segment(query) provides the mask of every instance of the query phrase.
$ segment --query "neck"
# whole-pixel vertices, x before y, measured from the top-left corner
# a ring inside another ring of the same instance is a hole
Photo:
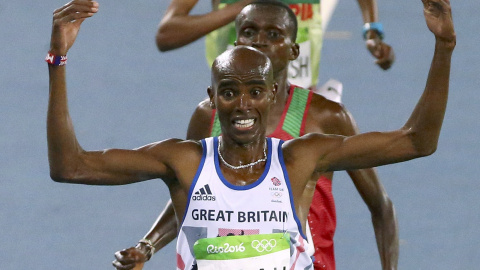
[[[280,119],[288,99],[289,93],[290,85],[288,81],[287,70],[285,69],[275,75],[274,79],[278,86],[275,103],[271,108],[270,113],[269,126],[275,128],[278,121]],[[271,133],[266,133],[269,134]]]
[[[261,162],[256,162],[266,158],[266,137],[262,135],[260,139],[259,139],[247,144],[241,144],[234,142],[223,136],[218,138],[218,148],[219,158],[224,160],[224,164],[228,167],[235,166],[247,165],[252,163],[259,164],[264,164]]]

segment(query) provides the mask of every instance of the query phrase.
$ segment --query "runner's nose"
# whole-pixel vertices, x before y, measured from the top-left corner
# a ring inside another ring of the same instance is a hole
[[[238,104],[239,109],[243,110],[244,111],[248,111],[251,107],[251,100],[248,95],[244,94],[242,94],[239,98],[239,106]]]
[[[266,35],[263,31],[259,31],[254,37],[252,41],[252,46],[255,47],[263,47],[267,45],[266,42]]]

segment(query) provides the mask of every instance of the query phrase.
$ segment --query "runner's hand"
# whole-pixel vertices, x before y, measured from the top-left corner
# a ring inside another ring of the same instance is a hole
[[[143,268],[143,265],[146,260],[146,256],[141,250],[134,247],[130,247],[130,248],[119,251],[118,250],[115,254],[116,260],[112,262],[113,266],[118,270],[128,270],[132,269],[135,270],[139,270]]]
[[[456,43],[456,36],[453,23],[451,11],[450,0],[422,0],[424,7],[424,14],[426,21],[427,25],[430,30],[435,36],[438,41],[442,41],[449,45],[454,47]]]
[[[385,70],[389,69],[392,65],[395,59],[395,55],[393,50],[390,45],[389,45],[385,43],[378,37],[373,37],[375,38],[370,38],[366,40],[366,46],[372,55],[373,56],[377,59],[375,63],[381,68]]]
[[[98,10],[98,2],[87,0],[73,0],[62,7],[54,11],[52,27],[52,33],[50,47],[50,52],[56,55],[66,55],[77,37],[80,26],[85,19],[94,15]]]

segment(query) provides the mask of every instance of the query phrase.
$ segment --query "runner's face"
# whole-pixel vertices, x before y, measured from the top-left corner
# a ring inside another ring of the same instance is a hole
[[[222,129],[222,135],[238,143],[247,144],[254,142],[266,134],[267,119],[270,106],[273,102],[276,89],[275,89],[271,72],[265,65],[267,59],[264,55],[262,60],[259,56],[259,52],[240,55],[232,60],[230,64],[213,70],[213,91],[209,90],[210,99],[215,103]]]
[[[293,26],[286,10],[280,7],[275,6],[255,5],[251,5],[244,9],[237,19],[237,45],[242,45],[251,46],[265,53],[272,62],[275,75],[282,70],[287,68],[290,61],[296,59],[292,47],[296,44],[292,40],[292,36]]]

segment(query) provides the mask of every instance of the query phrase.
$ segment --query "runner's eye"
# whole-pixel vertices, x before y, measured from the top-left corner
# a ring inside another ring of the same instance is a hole
[[[257,97],[258,96],[262,93],[261,89],[256,88],[251,90],[251,94],[253,97]]]
[[[224,92],[223,90],[222,96],[227,99],[229,99],[233,97],[234,96],[234,92],[231,90],[225,90]]]
[[[252,37],[254,34],[254,30],[251,28],[246,28],[242,31],[242,35],[246,37]]]
[[[268,32],[268,37],[271,39],[276,39],[280,37],[280,33],[278,31],[272,30]]]

